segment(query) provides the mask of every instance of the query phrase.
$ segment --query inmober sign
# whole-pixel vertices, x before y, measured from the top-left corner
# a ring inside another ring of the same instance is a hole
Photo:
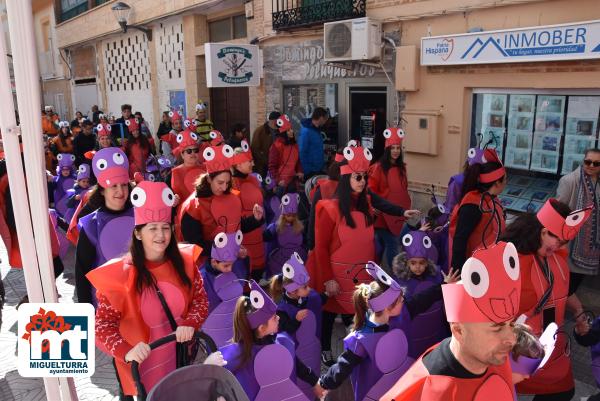
[[[94,309],[91,304],[78,304],[24,304],[19,308],[18,331],[18,370],[20,375],[24,377],[90,377],[95,371],[95,350]]]
[[[600,58],[600,21],[587,22],[530,28],[472,33],[445,36],[425,37],[421,39],[421,65],[449,65],[472,64],[527,62],[544,61]]]

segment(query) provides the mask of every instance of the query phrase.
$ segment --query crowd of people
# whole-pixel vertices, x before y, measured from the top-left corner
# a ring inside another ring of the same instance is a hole
[[[51,211],[49,215],[56,277],[62,273],[66,247],[75,246],[76,301],[92,303],[96,309],[96,347],[113,357],[122,400],[133,399],[139,388],[131,374],[131,361],[139,362],[140,381],[148,392],[166,375],[189,362],[195,348],[189,345],[198,329],[209,335],[220,349],[206,359],[233,372],[250,400],[321,399],[350,377],[355,400],[516,400],[516,394],[535,394],[534,401],[571,400],[575,391],[568,346],[570,334],[564,328],[569,319],[575,322],[574,338],[590,348],[597,367],[600,362],[600,319],[593,322],[574,292],[587,276],[597,274],[600,261],[600,149],[588,149],[581,168],[561,178],[556,198],[549,199],[537,213],[524,213],[509,222],[499,199],[509,176],[494,149],[470,149],[463,171],[451,177],[443,204],[432,190],[431,204],[422,211],[413,209],[408,187],[408,169],[403,152],[404,131],[396,126],[384,130],[385,150],[379,161],[355,139],[341,147],[327,167],[320,128],[328,121],[327,111],[317,107],[296,133],[288,116],[275,111],[248,139],[245,125],[237,124],[224,136],[207,118],[206,104],[198,103],[195,117],[184,117],[179,109],[164,112],[155,143],[142,116],[123,104],[121,118],[111,120],[95,107],[91,120],[79,115],[70,123],[59,119],[47,106],[43,118]],[[5,167],[0,169],[0,234],[9,252],[11,267],[22,267]],[[332,334],[337,318],[347,328],[340,355],[333,355]],[[150,351],[149,343],[175,332],[176,342]],[[594,371],[600,387],[600,369]]]

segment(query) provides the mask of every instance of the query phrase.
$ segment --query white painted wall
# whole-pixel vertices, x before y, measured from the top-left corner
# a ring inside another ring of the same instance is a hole
[[[129,32],[102,42],[99,49],[103,58],[105,73],[105,85],[108,104],[104,106],[104,112],[113,114],[117,118],[121,116],[121,105],[127,103],[132,105],[132,112],[140,111],[149,125],[151,132],[156,131],[159,121],[153,116],[152,95],[150,76],[149,49],[145,34],[141,32],[129,31]]]
[[[153,28],[153,42],[156,47],[156,58],[157,68],[159,111],[164,111],[169,103],[169,91],[178,90],[185,90],[185,74],[183,50],[183,29],[181,16],[160,21]],[[158,122],[161,116],[156,116]],[[192,115],[188,109],[187,114]]]

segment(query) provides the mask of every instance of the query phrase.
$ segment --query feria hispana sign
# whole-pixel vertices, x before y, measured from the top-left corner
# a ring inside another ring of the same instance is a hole
[[[585,22],[527,28],[471,33],[431,37],[425,37],[421,39],[421,66],[499,63],[536,62],[560,60],[587,59],[600,58],[600,21]]]

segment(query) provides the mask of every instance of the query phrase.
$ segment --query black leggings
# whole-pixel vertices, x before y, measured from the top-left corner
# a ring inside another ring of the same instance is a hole
[[[568,401],[572,399],[575,393],[575,389],[573,388],[569,390],[564,392],[548,394],[541,394],[535,395],[535,396],[532,401]]]
[[[569,290],[568,294],[571,295],[575,293],[586,276],[585,274],[570,272],[569,285]]]
[[[333,325],[336,318],[338,314],[326,311],[322,311],[322,324],[321,339],[322,351],[331,351],[331,340],[333,329]],[[354,315],[350,314],[341,314],[342,319],[345,326],[349,326],[352,322]]]

